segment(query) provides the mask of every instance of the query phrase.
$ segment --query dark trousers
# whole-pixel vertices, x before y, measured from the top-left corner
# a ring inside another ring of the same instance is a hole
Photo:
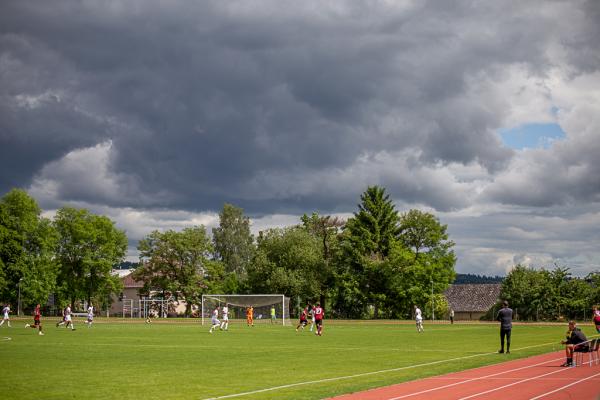
[[[509,328],[510,329],[501,328],[500,331],[500,338],[501,350],[505,349],[504,348],[504,344],[505,338],[506,336],[506,350],[508,351],[510,350],[511,336],[511,329]]]

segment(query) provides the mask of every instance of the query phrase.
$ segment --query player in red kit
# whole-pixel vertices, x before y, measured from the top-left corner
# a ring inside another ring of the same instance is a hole
[[[299,322],[296,328],[296,330],[297,332],[300,327],[302,331],[307,324],[307,315],[308,311],[307,310],[309,306],[308,306],[302,310],[300,317]]]
[[[313,318],[314,318],[317,329],[315,333],[316,335],[321,336],[323,327],[322,325],[324,314],[323,308],[321,306],[318,302],[313,311]]]
[[[37,304],[34,311],[34,325],[26,324],[26,328],[32,327],[30,328],[36,329],[36,327],[39,331],[38,334],[40,335],[44,335],[43,331],[42,333],[41,317],[40,304]]]

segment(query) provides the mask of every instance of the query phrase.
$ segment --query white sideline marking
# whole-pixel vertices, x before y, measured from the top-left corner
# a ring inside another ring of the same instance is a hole
[[[439,364],[447,362],[462,360],[476,357],[497,354],[496,352],[490,353],[480,353],[468,356],[453,358],[408,366],[389,369],[369,372],[337,377],[295,383],[250,391],[208,398],[203,400],[215,400],[238,397],[271,391],[293,387],[333,381],[349,379],[379,374],[383,373],[392,372]],[[516,351],[545,346],[556,343],[554,342],[537,345],[528,346],[517,349],[512,350]]]
[[[396,400],[404,398],[422,394],[463,384],[478,380],[485,379],[499,375],[524,369],[530,368],[541,365],[551,362],[557,361],[562,359],[562,357],[555,359],[549,360],[535,364],[504,371],[480,377],[472,378],[466,380],[429,389],[418,392],[412,393],[405,395],[388,399],[389,400]]]
[[[563,369],[540,375],[524,379],[502,386],[496,388],[481,392],[465,397],[458,399],[460,400],[464,400],[472,398],[493,392],[525,382],[537,379],[542,377],[547,376],[566,371],[569,368],[563,368]]]
[[[581,382],[582,382],[586,380],[591,379],[599,375],[600,375],[600,373],[598,373],[593,375],[579,380],[549,392],[540,395],[529,400],[536,400],[546,396],[562,390]]]

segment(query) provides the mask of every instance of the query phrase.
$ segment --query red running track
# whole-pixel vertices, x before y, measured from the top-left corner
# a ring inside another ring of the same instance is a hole
[[[523,399],[536,400],[565,400],[569,399],[586,400],[600,400],[600,365],[588,364],[588,354],[584,354],[584,364],[575,368],[567,368],[559,366],[566,360],[562,351],[502,363],[419,380],[336,397],[335,400],[398,400],[402,399],[417,400],[483,399],[488,400],[519,400]]]

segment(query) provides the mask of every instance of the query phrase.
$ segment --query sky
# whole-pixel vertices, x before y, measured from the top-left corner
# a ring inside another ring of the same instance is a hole
[[[414,208],[435,214],[447,227],[457,255],[456,272],[504,276],[516,263],[538,268],[568,267],[578,277],[600,268],[600,1],[357,1],[166,1],[162,0],[48,1],[3,0],[0,4],[0,195],[16,187],[26,189],[49,217],[62,206],[82,207],[111,218],[129,237],[128,259],[136,261],[136,242],[153,230],[179,229],[202,224],[209,230],[218,225],[218,213],[226,202],[241,208],[251,219],[253,231],[296,224],[303,213],[351,217],[368,185],[384,186],[400,213]]]

